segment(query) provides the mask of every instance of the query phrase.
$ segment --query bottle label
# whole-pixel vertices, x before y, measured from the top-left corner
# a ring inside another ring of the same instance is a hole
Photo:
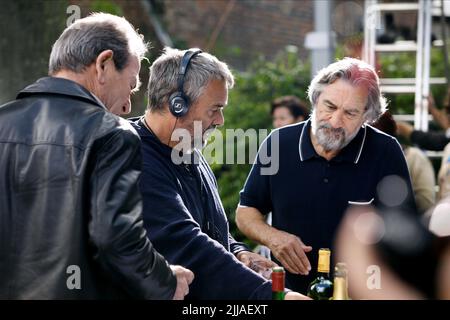
[[[283,292],[285,288],[285,276],[284,272],[272,272],[272,291],[275,292],[279,292],[279,291]]]
[[[322,248],[319,252],[318,267],[318,272],[325,273],[329,273],[330,269],[330,254],[331,254],[329,250],[322,250]]]
[[[347,287],[347,283],[346,278],[340,277],[335,277],[334,280],[334,290],[332,299],[335,300],[349,300],[348,296]]]

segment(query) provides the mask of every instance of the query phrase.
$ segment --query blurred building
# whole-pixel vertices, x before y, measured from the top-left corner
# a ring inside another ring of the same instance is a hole
[[[336,43],[344,45],[345,54],[360,57],[361,34],[363,27],[364,0],[167,0],[19,0],[9,1],[2,2],[0,14],[0,104],[14,97],[15,93],[27,84],[46,73],[48,57],[52,44],[65,26],[69,15],[66,10],[69,5],[80,6],[82,17],[93,11],[104,11],[125,16],[151,41],[150,63],[165,45],[172,45],[179,48],[198,47],[213,53],[230,64],[234,69],[245,70],[258,55],[272,61],[286,46],[296,46],[299,57],[306,60],[310,58],[310,50],[305,47],[305,41],[308,33],[315,31],[314,11],[320,1],[330,3],[329,18],[324,14],[324,19],[329,19],[330,30]],[[408,28],[412,28],[416,18],[400,13],[388,19],[404,34],[408,35]],[[141,75],[144,81],[148,66],[144,64]],[[143,102],[144,89],[137,97]],[[321,11],[317,16],[321,17]]]

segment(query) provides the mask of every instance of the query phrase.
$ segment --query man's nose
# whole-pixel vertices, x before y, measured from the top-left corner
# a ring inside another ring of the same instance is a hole
[[[218,114],[213,124],[218,127],[223,126],[224,122],[224,117],[223,112],[221,109],[218,113]]]
[[[341,128],[343,125],[343,117],[344,115],[342,111],[338,110],[333,113],[329,122],[333,128]]]

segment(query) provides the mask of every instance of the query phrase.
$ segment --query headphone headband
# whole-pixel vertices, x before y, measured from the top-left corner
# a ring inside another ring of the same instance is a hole
[[[184,85],[185,76],[190,62],[194,57],[202,52],[201,50],[188,50],[184,55],[181,61],[178,76],[178,91],[184,93],[183,89]]]

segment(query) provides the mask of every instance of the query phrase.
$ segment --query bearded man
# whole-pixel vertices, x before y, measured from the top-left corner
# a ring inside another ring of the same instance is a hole
[[[416,208],[407,167],[401,148],[396,139],[377,130],[368,125],[377,119],[386,107],[386,101],[380,91],[378,76],[371,66],[357,59],[345,58],[321,69],[309,85],[308,94],[312,107],[312,114],[306,121],[274,130],[263,143],[240,196],[240,203],[237,209],[236,220],[238,227],[245,235],[270,249],[273,260],[287,268],[286,285],[299,292],[305,292],[316,273],[317,253],[320,248],[333,248],[334,236],[348,205],[370,205],[388,207],[394,210],[400,207],[415,212]],[[278,171],[265,174],[267,156],[278,161]],[[272,226],[266,224],[264,216],[272,211]],[[277,154],[267,154],[266,150],[278,150]]]
[[[227,217],[220,198],[217,182],[209,165],[201,153],[202,147],[206,145],[207,136],[217,127],[224,124],[223,109],[228,105],[228,90],[234,86],[234,77],[226,64],[210,54],[195,48],[183,51],[166,47],[162,54],[155,60],[150,68],[148,88],[148,106],[144,116],[130,120],[141,137],[143,158],[140,188],[143,198],[143,217],[148,236],[159,252],[163,254],[170,263],[180,263],[195,272],[195,283],[190,287],[187,299],[200,300],[264,300],[272,298],[272,283],[263,276],[264,272],[277,264],[253,252],[243,243],[237,242],[232,236],[229,230]],[[309,299],[299,293],[286,290],[285,299]]]

